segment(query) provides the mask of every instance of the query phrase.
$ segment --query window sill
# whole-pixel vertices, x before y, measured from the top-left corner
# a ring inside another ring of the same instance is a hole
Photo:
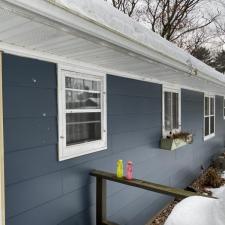
[[[96,153],[102,151],[107,150],[107,145],[97,148],[94,148],[87,151],[72,153],[74,154],[63,155],[59,155],[59,161],[62,161],[70,159],[79,157],[87,155],[92,153]]]
[[[204,139],[203,137],[204,141],[206,141],[213,138],[214,136],[215,138],[215,133],[210,135],[204,137]]]

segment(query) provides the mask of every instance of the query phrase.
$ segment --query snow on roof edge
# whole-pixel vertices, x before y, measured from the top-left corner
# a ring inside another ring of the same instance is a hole
[[[197,59],[179,47],[163,38],[158,34],[148,29],[141,24],[135,21],[112,6],[109,3],[102,0],[54,0],[54,3],[61,7],[66,8],[74,12],[85,16],[97,22],[126,36],[138,42],[143,45],[143,44],[155,51],[168,57],[185,64],[188,66],[191,64],[193,68],[197,68],[199,71],[213,79],[216,79],[224,83],[225,83],[225,76],[211,67]],[[52,1],[48,0],[48,1],[52,3]]]

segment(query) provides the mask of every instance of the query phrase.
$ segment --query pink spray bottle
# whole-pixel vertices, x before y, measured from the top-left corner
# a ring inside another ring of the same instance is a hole
[[[126,167],[126,179],[131,180],[133,179],[133,165],[132,161],[128,161]]]

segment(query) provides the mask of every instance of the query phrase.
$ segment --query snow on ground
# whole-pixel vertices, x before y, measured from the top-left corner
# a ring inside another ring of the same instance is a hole
[[[219,199],[223,199],[225,202],[225,185],[221,186],[223,187],[217,188],[212,188],[206,189],[210,191],[211,191],[213,196]]]
[[[225,178],[225,172],[224,170],[221,176],[224,180]]]
[[[203,197],[195,196],[187,198],[177,204],[168,218],[165,225],[225,225],[225,185],[219,188],[215,188],[207,189],[212,192],[213,196],[219,199],[212,199]],[[222,175],[223,178],[225,178],[225,171]]]
[[[218,200],[205,198],[203,197],[194,196],[185,199],[176,205],[172,212],[166,221],[165,225],[224,225],[225,223],[225,218],[223,218],[224,222],[222,221],[219,223],[214,222],[216,217],[217,217],[215,210],[214,210],[216,205],[218,208]]]

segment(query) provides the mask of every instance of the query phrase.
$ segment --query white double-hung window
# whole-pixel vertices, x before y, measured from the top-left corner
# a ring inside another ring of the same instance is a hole
[[[59,152],[59,160],[63,160],[99,151],[107,148],[106,119],[106,79],[104,75],[95,75],[87,73],[73,71],[59,67],[58,72],[58,108],[59,116],[58,114]]]
[[[215,136],[215,96],[207,95],[205,93],[204,100],[204,140],[207,140]]]
[[[223,99],[223,116],[225,120],[225,96]]]
[[[170,133],[179,132],[181,129],[181,98],[180,89],[172,88],[163,86],[162,103],[162,121],[163,129],[162,129],[164,137],[170,134]]]

